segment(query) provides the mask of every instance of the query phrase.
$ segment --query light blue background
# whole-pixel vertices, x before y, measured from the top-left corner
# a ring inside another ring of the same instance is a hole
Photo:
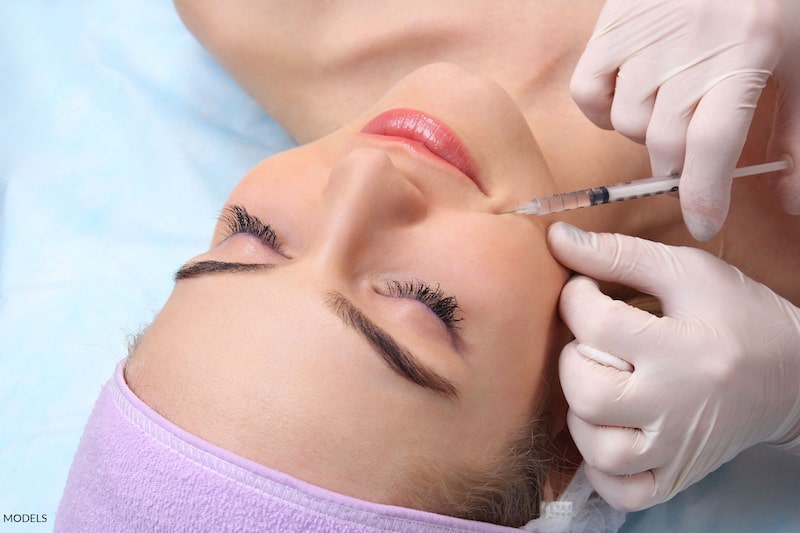
[[[71,459],[94,400],[119,359],[125,355],[127,338],[150,320],[169,294],[174,269],[206,247],[218,211],[233,184],[260,159],[293,145],[289,138],[211,60],[181,25],[170,2],[162,0],[0,0],[0,513],[47,514],[48,523],[18,525],[0,524],[0,531],[50,531]],[[629,516],[624,531],[797,531],[800,525],[800,459],[759,449],[749,452],[666,505]]]

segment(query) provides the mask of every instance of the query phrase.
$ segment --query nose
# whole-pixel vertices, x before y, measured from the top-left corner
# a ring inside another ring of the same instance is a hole
[[[412,225],[425,217],[428,207],[426,200],[419,189],[402,175],[385,152],[376,149],[362,148],[350,153],[333,165],[324,189],[318,236],[319,258],[326,263],[327,268],[351,264],[367,251],[379,254],[382,246],[391,246],[392,233],[398,229]]]

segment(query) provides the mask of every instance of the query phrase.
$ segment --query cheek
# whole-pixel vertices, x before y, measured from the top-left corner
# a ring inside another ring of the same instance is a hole
[[[470,307],[482,310],[481,320],[488,320],[492,328],[483,328],[503,335],[499,342],[526,345],[529,334],[536,336],[546,333],[557,314],[558,297],[570,273],[552,257],[546,245],[544,224],[537,224],[510,230],[506,228],[480,232],[480,228],[472,232],[475,238],[471,239],[471,246],[461,246],[464,252],[461,260],[452,262],[451,269],[460,268],[464,292],[475,304]]]
[[[563,339],[563,325],[558,314],[558,302],[561,290],[568,277],[568,272],[553,259],[543,242],[538,254],[533,247],[518,256],[506,255],[502,267],[496,269],[496,273],[491,282],[499,296],[495,303],[498,322],[505,330],[504,335],[498,339],[498,344],[506,349],[497,352],[498,364],[505,368],[525,370],[527,365],[531,365],[537,369],[536,375],[540,376],[561,347],[558,343]],[[521,371],[518,377],[523,377],[526,373]]]
[[[530,416],[531,408],[539,403],[546,390],[546,384],[554,382],[555,361],[565,338],[565,329],[558,315],[558,301],[561,290],[568,277],[568,272],[554,260],[547,249],[543,234],[534,233],[522,239],[498,239],[495,246],[472,259],[468,272],[473,288],[472,296],[477,303],[475,319],[481,329],[470,339],[480,377],[476,382],[483,408],[506,411],[511,419],[525,419]]]

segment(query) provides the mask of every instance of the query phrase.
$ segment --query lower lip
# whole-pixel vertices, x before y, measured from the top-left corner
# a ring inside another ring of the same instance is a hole
[[[363,133],[385,136],[402,138],[420,143],[430,152],[438,158],[445,161],[458,169],[483,190],[475,170],[476,166],[472,158],[463,143],[453,131],[443,123],[428,115],[419,111],[408,109],[393,109],[380,114],[374,118],[362,129]]]

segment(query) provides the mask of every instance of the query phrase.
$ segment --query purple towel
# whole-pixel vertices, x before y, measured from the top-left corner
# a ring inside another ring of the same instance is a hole
[[[244,531],[383,532],[453,532],[457,531],[496,532],[519,530],[393,506],[374,504],[321,489],[228,452],[185,432],[156,413],[135,396],[124,381],[121,362],[113,378],[104,387],[89,419],[72,465],[56,519],[55,530],[69,532]]]

